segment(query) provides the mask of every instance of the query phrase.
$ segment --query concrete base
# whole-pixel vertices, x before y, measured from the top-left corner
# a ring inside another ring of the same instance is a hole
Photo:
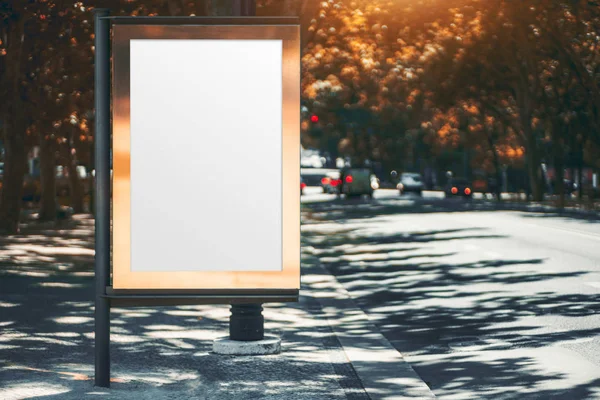
[[[213,352],[218,354],[229,355],[259,355],[278,354],[281,349],[281,339],[275,336],[265,335],[264,340],[254,341],[239,341],[231,340],[227,337],[216,339],[213,343]]]

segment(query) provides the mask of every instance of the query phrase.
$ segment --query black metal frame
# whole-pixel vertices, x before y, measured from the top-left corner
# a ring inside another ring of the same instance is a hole
[[[174,17],[164,16],[141,16],[137,17],[123,16],[109,16],[102,18],[110,20],[113,24],[130,25],[222,25],[296,25],[300,22],[298,17],[250,17],[246,16],[232,17],[219,17],[213,16],[209,17],[201,16]]]
[[[102,296],[109,300],[111,305],[135,307],[142,306],[161,306],[184,305],[219,304],[229,304],[233,306],[240,304],[248,304],[282,302],[298,302],[299,290],[285,290],[267,289],[261,290],[257,289],[237,290],[204,290],[200,291],[194,290],[128,290],[120,289],[116,290],[111,287],[106,287],[106,293]]]
[[[262,314],[262,304],[268,302],[298,302],[299,290],[275,289],[185,290],[175,289],[171,290],[113,289],[111,285],[111,207],[111,161],[110,157],[111,139],[111,109],[110,24],[183,25],[298,25],[299,19],[295,17],[246,17],[255,13],[255,4],[253,0],[234,0],[234,13],[242,17],[110,17],[108,9],[98,9],[94,10],[95,31],[95,190],[95,372],[95,386],[110,387],[110,306],[161,306],[203,304],[231,304],[230,339],[246,341],[261,340],[264,335],[264,320]]]

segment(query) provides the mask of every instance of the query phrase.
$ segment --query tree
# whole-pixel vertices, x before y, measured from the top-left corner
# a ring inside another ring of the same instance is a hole
[[[0,231],[17,232],[21,208],[22,184],[26,166],[25,131],[27,123],[25,112],[26,97],[22,85],[22,80],[26,77],[23,72],[27,70],[27,59],[30,43],[24,39],[29,26],[30,18],[24,6],[11,3],[3,2],[1,6],[2,17],[0,31],[3,40],[0,61],[0,70],[4,72],[0,77],[0,89],[1,97],[6,100],[0,104],[0,108],[4,127],[3,137],[5,152],[5,163],[2,194],[0,201]]]
[[[457,23],[454,29],[461,34],[443,43],[445,51],[429,71],[431,84],[440,86],[442,97],[479,102],[485,111],[518,133],[524,148],[534,200],[542,200],[542,175],[540,165],[545,137],[551,137],[556,144],[554,157],[555,163],[561,165],[563,148],[558,147],[571,130],[564,128],[565,113],[587,108],[588,112],[572,114],[576,121],[584,121],[589,114],[590,129],[586,129],[586,138],[598,142],[597,111],[598,85],[595,81],[598,69],[598,40],[594,33],[598,26],[598,8],[588,2],[579,1],[565,2],[539,0],[526,2],[511,2],[497,1],[482,3],[468,2],[456,12],[464,17],[470,9],[472,18],[462,31]],[[588,90],[591,96],[581,95]]]

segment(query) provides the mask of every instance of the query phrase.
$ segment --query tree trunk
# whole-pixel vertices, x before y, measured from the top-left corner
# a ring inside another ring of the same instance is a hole
[[[525,146],[525,161],[526,161],[530,185],[530,191],[533,196],[533,201],[543,201],[542,180],[542,174],[538,147],[535,132],[532,126],[532,120],[534,105],[533,100],[532,89],[529,84],[527,70],[519,69],[520,80],[514,90],[515,95],[519,111],[519,117],[524,138]]]
[[[4,173],[2,191],[0,202],[0,231],[11,234],[18,233],[19,229],[20,216],[22,207],[23,181],[26,170],[26,164],[27,160],[24,133],[17,130],[23,128],[16,123],[17,117],[13,115],[5,117],[4,138],[5,156]]]
[[[25,122],[23,102],[24,98],[20,85],[20,80],[23,73],[22,62],[24,57],[25,31],[25,18],[21,15],[8,23],[8,30],[4,32],[3,43],[6,47],[8,56],[4,57],[4,69],[0,75],[0,87],[7,89],[7,93],[0,103],[4,125],[3,133],[5,153],[3,185],[0,200],[0,231],[8,233],[18,233],[22,204],[23,182],[26,169],[27,157],[25,139]]]
[[[582,201],[583,193],[583,189],[582,185],[583,181],[582,177],[583,169],[583,164],[582,157],[578,160],[577,171],[577,189],[578,187],[577,194],[578,200]]]
[[[496,178],[495,193],[498,201],[502,201],[501,196],[502,190],[501,185],[502,177],[502,173],[498,156],[495,146],[494,140],[491,134],[488,134],[488,141],[490,148],[492,152]]]
[[[314,38],[317,32],[322,26],[325,20],[325,19],[318,18],[321,1],[317,0],[303,0],[299,6],[299,10],[298,14],[300,18],[300,23],[302,31],[301,34],[301,51],[303,51],[306,47]],[[317,26],[315,30],[311,32],[306,29],[310,24],[310,22],[313,18],[317,20]]]
[[[527,168],[529,184],[529,188],[528,192],[531,197],[531,200],[535,202],[539,202],[543,200],[542,182],[540,165],[536,156],[534,153],[534,150],[527,149],[526,158],[527,164]]]
[[[526,138],[527,147],[525,150],[525,154],[530,184],[531,193],[534,201],[538,202],[543,200],[542,179],[542,174],[536,139],[533,131],[531,127],[524,127]]]
[[[564,166],[562,158],[562,155],[557,155],[555,152],[555,160],[554,164],[555,170],[555,189],[559,196],[558,208],[563,209],[565,206],[565,196],[564,173]]]
[[[558,205],[559,209],[564,209],[565,205],[565,196],[564,173],[564,147],[562,142],[560,139],[560,133],[561,125],[556,122],[552,126],[552,144],[555,173],[555,185],[554,189],[559,197]]]
[[[83,186],[77,170],[77,164],[76,159],[71,153],[71,149],[68,150],[67,157],[67,163],[69,186],[70,202],[73,209],[73,213],[78,214],[84,212],[84,205]]]
[[[56,170],[55,163],[54,140],[47,138],[47,139],[41,134],[40,143],[40,162],[41,184],[41,199],[39,219],[47,221],[56,219],[57,211],[56,186]]]
[[[209,11],[211,16],[230,16],[232,13],[232,0],[211,0],[210,5],[210,9]]]

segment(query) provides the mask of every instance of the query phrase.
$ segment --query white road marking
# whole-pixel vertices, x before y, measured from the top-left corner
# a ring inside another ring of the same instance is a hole
[[[589,232],[584,232],[573,229],[561,227],[557,227],[543,224],[536,224],[534,223],[520,222],[524,225],[534,226],[540,228],[545,228],[557,230],[574,234],[591,239],[600,241],[600,234],[597,234]]]
[[[488,257],[494,259],[499,259],[503,257],[498,253],[490,251],[487,251],[483,253]]]
[[[586,285],[596,288],[600,289],[600,282],[584,282]]]

